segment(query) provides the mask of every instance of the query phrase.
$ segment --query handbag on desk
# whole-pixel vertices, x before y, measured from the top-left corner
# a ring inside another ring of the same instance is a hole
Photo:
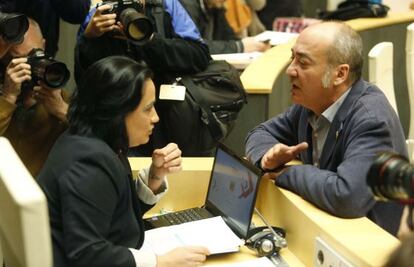
[[[385,17],[389,11],[389,7],[382,4],[372,2],[364,0],[347,0],[339,4],[337,9],[333,11],[323,11],[319,12],[318,17],[324,20],[348,20],[357,18],[368,17]]]

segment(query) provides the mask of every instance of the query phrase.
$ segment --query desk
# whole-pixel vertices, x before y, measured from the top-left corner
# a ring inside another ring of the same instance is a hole
[[[248,66],[241,75],[242,82],[248,94],[248,103],[241,111],[234,130],[224,142],[230,147],[239,153],[244,155],[243,144],[248,131],[260,123],[286,110],[291,103],[290,90],[290,82],[285,74],[285,70],[290,60],[291,52],[291,48],[295,42],[295,39],[287,44],[276,46],[267,51],[259,58]],[[389,41],[394,43],[394,87],[397,89],[396,96],[400,119],[407,135],[409,122],[409,105],[405,71],[405,44],[406,28],[410,23],[414,21],[414,11],[401,13],[390,12],[386,18],[363,18],[347,21],[346,23],[359,32],[362,38],[364,46],[363,58],[364,56],[363,78],[368,79],[368,51],[376,44],[383,41]]]
[[[315,249],[315,239],[318,235],[336,251],[356,266],[382,266],[390,253],[398,246],[399,241],[366,218],[352,219],[343,219],[332,216],[314,206],[291,192],[276,187],[271,180],[263,179],[260,187],[256,206],[270,223],[285,228],[287,233],[288,248],[282,249],[281,254],[285,261],[292,267],[313,266],[313,257]],[[183,171],[169,176],[170,190],[164,198],[146,214],[150,215],[158,213],[161,208],[179,210],[196,206],[201,206],[204,202],[206,196],[210,172],[213,162],[213,158],[183,158]],[[240,252],[231,254],[210,256],[206,264],[208,265],[228,262],[241,261],[253,258],[255,254],[246,248],[242,248]],[[131,168],[135,174],[139,169],[149,166],[151,160],[147,158],[130,158]]]

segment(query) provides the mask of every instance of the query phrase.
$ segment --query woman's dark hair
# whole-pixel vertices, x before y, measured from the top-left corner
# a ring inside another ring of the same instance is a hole
[[[151,71],[144,65],[126,57],[118,56],[112,56],[100,60],[96,62],[87,69],[72,97],[68,112],[69,129],[70,133],[85,136],[92,135],[104,141],[117,153],[128,149],[129,143],[125,123],[125,116],[129,113],[136,109],[140,102],[143,94],[144,82],[152,77]]]

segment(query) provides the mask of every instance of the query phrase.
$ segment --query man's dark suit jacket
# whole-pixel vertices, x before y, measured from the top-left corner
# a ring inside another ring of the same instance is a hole
[[[251,161],[260,166],[261,157],[277,142],[292,146],[305,141],[310,145],[308,149],[300,154],[300,160],[305,164],[290,167],[281,175],[276,180],[277,185],[291,190],[322,209],[338,217],[353,218],[367,216],[386,230],[395,235],[398,229],[403,206],[397,203],[386,203],[376,202],[366,182],[366,175],[377,154],[382,151],[390,151],[407,156],[404,134],[398,117],[383,94],[375,85],[359,80],[352,87],[348,95],[338,111],[331,125],[321,154],[319,167],[313,166],[311,128],[307,120],[313,112],[299,105],[293,105],[288,111],[261,124],[249,133],[246,142],[246,153]]]
[[[118,155],[105,143],[98,138],[72,135],[65,132],[56,142],[38,178],[38,182],[43,190],[47,197],[51,226],[55,267],[68,266],[136,266],[134,258],[128,248],[141,248],[144,238],[144,230],[142,214],[151,207],[145,204],[138,199],[127,158]]]

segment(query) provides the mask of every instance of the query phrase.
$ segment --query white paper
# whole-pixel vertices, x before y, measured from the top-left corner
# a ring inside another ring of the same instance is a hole
[[[253,37],[258,41],[263,41],[261,42],[269,41],[269,43],[273,46],[286,43],[292,39],[297,37],[300,34],[296,33],[279,32],[275,31],[265,31]]]
[[[214,60],[223,60],[238,61],[236,60],[242,61],[249,60],[253,60],[257,58],[263,54],[262,52],[249,52],[247,53],[235,53],[223,54],[219,54],[211,55]]]
[[[160,255],[180,246],[204,246],[208,248],[211,254],[239,251],[239,246],[244,245],[244,241],[235,235],[220,216],[177,225],[176,225],[152,229],[145,232],[145,240],[141,250],[154,252],[156,254]]]
[[[261,257],[256,259],[250,260],[234,263],[227,264],[209,265],[209,267],[253,267],[251,266],[258,267],[275,267],[275,266],[269,259],[265,257]]]
[[[214,60],[225,60],[236,68],[239,69],[244,69],[251,63],[261,56],[264,52],[249,52],[247,53],[235,53],[221,54],[217,54],[211,55]]]

